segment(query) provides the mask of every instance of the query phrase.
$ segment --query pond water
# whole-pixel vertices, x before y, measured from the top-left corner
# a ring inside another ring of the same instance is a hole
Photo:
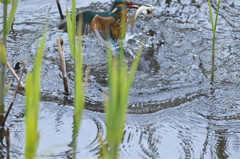
[[[211,63],[211,25],[209,19],[209,12],[206,0],[169,0],[163,1],[155,0],[145,1],[140,2],[159,6],[153,13],[153,18],[149,15],[140,14],[133,29],[129,29],[126,38],[126,50],[135,54],[141,39],[144,35],[145,39],[141,61],[142,69],[137,71],[129,101],[129,106],[123,141],[120,150],[120,157],[126,159],[139,158],[158,158],[167,159],[184,158],[188,159],[197,158],[206,159],[215,158],[226,159],[224,158],[235,159],[240,158],[240,51],[240,0],[222,1],[219,17],[219,23],[217,29],[217,46],[215,74],[215,83],[210,85]],[[18,62],[28,61],[27,70],[31,71],[37,48],[45,25],[49,24],[48,35],[42,69],[42,80],[39,124],[40,138],[38,153],[39,158],[70,158],[72,150],[69,145],[72,141],[73,119],[73,86],[74,82],[73,65],[73,60],[70,54],[68,45],[67,34],[57,29],[57,25],[61,22],[55,1],[39,0],[32,1],[28,0],[19,0],[19,5],[12,32],[10,33],[7,46],[9,64],[14,65]],[[77,158],[99,157],[100,145],[97,138],[98,134],[106,138],[106,130],[102,90],[107,90],[106,75],[106,54],[94,35],[84,36],[84,66],[90,65],[91,69],[82,124],[78,141]],[[20,91],[6,124],[10,128],[11,158],[23,158],[25,142],[24,107],[24,93]],[[62,83],[59,58],[56,41],[57,38],[63,38],[65,45],[66,59],[69,83],[71,95],[65,97]],[[111,4],[110,0],[99,1],[95,0],[88,1],[78,1],[77,6],[80,12],[88,9],[100,11],[107,10]],[[6,105],[10,105],[17,81],[14,81],[10,91],[6,98]],[[0,156],[5,156],[6,151],[4,138],[0,152]],[[61,4],[64,9],[66,4],[70,10],[71,0],[62,0]],[[7,81],[13,79],[11,73],[7,71]],[[2,28],[2,13],[0,14],[0,25]],[[216,8],[216,1],[211,4]]]

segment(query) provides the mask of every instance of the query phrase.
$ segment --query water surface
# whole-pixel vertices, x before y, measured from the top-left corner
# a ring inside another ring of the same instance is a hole
[[[133,29],[129,28],[126,39],[126,50],[135,54],[143,35],[145,39],[141,61],[142,68],[137,72],[129,100],[129,111],[124,132],[124,137],[120,151],[120,156],[125,159],[140,158],[158,158],[167,159],[184,158],[189,159],[196,158],[207,159],[211,158],[232,159],[239,158],[240,154],[240,79],[240,62],[239,58],[240,44],[240,2],[236,0],[222,1],[219,17],[219,24],[217,28],[217,43],[215,75],[215,83],[210,85],[211,63],[211,27],[207,2],[202,0],[197,1],[183,0],[160,1],[153,0],[140,2],[159,6],[153,13],[153,18],[149,15],[140,15]],[[37,0],[33,1],[27,0],[20,0],[18,9],[13,28],[8,39],[8,59],[11,66],[28,59],[27,70],[31,71],[39,42],[43,33],[44,26],[49,23],[49,28],[42,70],[42,79],[39,126],[40,136],[38,155],[44,158],[70,158],[72,150],[69,145],[72,140],[73,118],[73,86],[74,82],[73,65],[73,60],[70,54],[68,45],[67,34],[57,29],[57,25],[61,23],[55,1]],[[77,158],[99,157],[100,146],[96,135],[101,134],[105,140],[106,133],[105,116],[103,112],[103,90],[107,90],[106,64],[107,64],[106,54],[94,35],[84,36],[84,66],[91,65],[91,70],[86,98],[86,103],[78,143]],[[11,158],[23,158],[25,142],[24,131],[24,93],[20,91],[6,124],[10,128],[11,152]],[[65,43],[66,60],[71,96],[64,96],[58,55],[56,38],[63,38]],[[112,3],[108,0],[102,1],[92,0],[90,1],[77,1],[78,11],[91,10],[106,11]],[[10,104],[16,84],[15,80],[11,89],[6,98],[6,106]],[[71,2],[67,1],[60,1],[64,9],[66,4],[70,10]],[[1,147],[1,156],[5,156],[5,139]],[[13,78],[10,72],[7,72],[7,81]],[[216,3],[212,2],[213,7],[216,8]],[[2,25],[2,13],[0,16]]]

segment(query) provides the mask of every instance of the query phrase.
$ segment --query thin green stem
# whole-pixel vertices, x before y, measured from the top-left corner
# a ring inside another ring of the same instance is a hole
[[[212,9],[210,0],[208,0],[208,5],[209,9],[210,19],[212,27],[212,34],[214,34],[214,29],[215,23],[213,17]]]
[[[1,68],[0,66],[1,70],[0,81],[0,113],[4,113],[4,100],[5,92],[4,94],[5,90],[4,92],[5,88],[5,72],[6,68],[5,64],[0,64]]]
[[[3,16],[3,39],[6,46],[6,42],[7,30],[7,9],[8,5],[6,4],[2,4],[4,5],[3,14],[4,18]]]
[[[214,80],[214,74],[215,64],[214,66],[215,60],[215,42],[216,38],[217,37],[213,36],[212,41],[212,66],[211,79],[212,83]]]
[[[216,13],[215,23],[214,30],[214,31],[216,35],[216,30],[218,19],[218,18],[220,7],[221,0],[218,0],[217,8]]]
[[[76,53],[76,39],[75,41],[76,37],[76,0],[72,0],[72,27],[73,37],[71,37],[75,39],[73,41],[74,49],[74,53]]]
[[[5,90],[4,92],[5,88],[5,83],[6,69],[6,65],[4,64],[0,64],[1,68],[0,83],[0,113],[4,114],[4,102]],[[7,4],[3,4],[4,7],[3,12],[3,42],[6,47],[6,43],[7,29]]]
[[[214,75],[215,65],[214,67],[215,63],[215,49],[216,37],[216,33],[218,18],[220,7],[221,0],[218,0],[217,8],[216,12],[215,21],[213,17],[212,9],[211,5],[210,0],[208,0],[208,4],[209,8],[210,18],[212,26],[212,63],[211,78],[212,83],[214,80]]]
[[[72,0],[72,19],[70,19],[70,15],[69,14],[67,15],[68,21],[68,26],[72,26],[68,29],[69,37],[69,41],[71,48],[71,52],[74,59],[74,83],[75,87],[74,92],[75,103],[74,122],[73,137],[72,146],[73,150],[73,154],[72,158],[75,159],[76,157],[77,143],[77,139],[81,122],[84,105],[85,97],[86,86],[83,86],[83,70],[82,65],[83,67],[82,47],[81,30],[82,32],[82,17],[78,17],[78,23],[76,26],[76,20],[77,22],[76,15],[76,0]],[[79,27],[76,29],[77,25]],[[76,38],[76,34],[77,36],[77,41]],[[75,32],[78,31],[77,33]]]

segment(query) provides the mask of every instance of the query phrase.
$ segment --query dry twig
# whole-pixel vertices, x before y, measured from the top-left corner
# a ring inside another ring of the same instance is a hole
[[[19,82],[20,82],[21,87],[24,88],[26,87],[24,85],[17,75],[14,70],[8,62],[7,61],[7,66],[10,70],[11,72],[17,80]]]
[[[1,124],[1,126],[4,126],[5,124],[5,122],[11,110],[13,105],[16,98],[16,97],[18,90],[19,86],[21,85],[21,81],[25,68],[27,61],[25,61],[23,65],[23,67],[20,75],[20,79],[18,80],[18,84],[17,84],[13,99],[11,103],[5,116]]]
[[[63,43],[63,39],[61,38],[59,39],[57,39],[58,51],[60,58],[61,65],[62,77],[63,75],[62,79],[63,77],[64,89],[67,94],[69,92],[68,89],[67,77],[66,70],[66,66],[64,52]]]

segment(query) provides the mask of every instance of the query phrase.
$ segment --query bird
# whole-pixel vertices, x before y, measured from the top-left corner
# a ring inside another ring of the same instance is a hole
[[[109,44],[109,41],[115,46],[120,38],[121,34],[122,20],[123,18],[125,20],[125,24],[127,24],[128,15],[128,9],[133,9],[133,8],[137,9],[142,5],[140,4],[134,3],[130,1],[122,0],[114,0],[112,5],[109,11],[102,12],[90,11],[89,10],[81,12],[82,13],[77,14],[76,19],[76,23],[77,25],[81,24],[82,26],[82,35],[88,34],[88,33],[92,31],[96,36],[100,42],[104,44],[105,46]],[[67,26],[66,21],[61,24],[57,27],[60,29],[67,31]],[[82,22],[83,23],[79,23],[79,20],[81,16]],[[124,38],[125,36],[126,32],[125,34],[124,32]],[[124,18],[121,17],[124,16]]]

